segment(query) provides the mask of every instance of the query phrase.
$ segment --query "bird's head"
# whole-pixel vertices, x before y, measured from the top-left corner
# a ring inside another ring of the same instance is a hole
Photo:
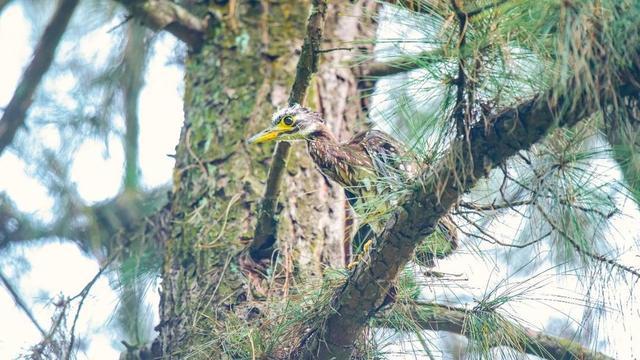
[[[276,140],[282,141],[308,140],[313,138],[314,134],[324,129],[325,127],[324,121],[319,114],[297,104],[278,110],[272,117],[271,126],[248,139],[249,143],[262,143]]]

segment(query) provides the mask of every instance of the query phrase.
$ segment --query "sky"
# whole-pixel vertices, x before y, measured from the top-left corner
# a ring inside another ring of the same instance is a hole
[[[140,162],[144,187],[154,187],[169,182],[174,162],[168,155],[174,152],[183,118],[182,107],[182,70],[169,62],[176,44],[171,36],[162,36],[156,43],[140,101]],[[0,261],[0,267],[9,278],[16,278],[23,297],[29,302],[39,322],[48,328],[53,309],[49,299],[62,294],[69,296],[77,294],[98,270],[98,264],[70,243],[50,242],[11,248],[11,261]],[[552,270],[545,271],[543,267],[538,277],[543,285],[528,294],[528,298],[514,303],[507,311],[534,328],[543,328],[551,316],[559,315],[580,320],[583,310],[575,305],[578,297],[585,292],[584,280],[567,277],[558,279]],[[123,154],[117,139],[112,139],[107,153],[102,142],[86,140],[73,162],[72,177],[81,196],[90,203],[110,198],[118,193],[122,182]],[[81,359],[114,359],[119,355],[118,338],[108,328],[110,316],[118,302],[108,278],[102,277],[94,287],[80,319],[80,333],[92,333],[87,352],[78,354]],[[8,102],[31,53],[31,29],[19,6],[15,4],[5,9],[0,18],[0,48],[12,50],[3,54],[0,69],[0,105]],[[502,280],[510,269],[500,262],[500,254],[485,244],[483,262],[468,251],[463,251],[440,263],[439,270],[453,274],[463,274],[461,282],[477,300],[492,289],[505,290],[527,285],[516,277],[506,283]],[[8,193],[20,210],[45,220],[52,217],[53,202],[46,190],[33,175],[33,170],[9,150],[0,157],[0,190]],[[0,329],[0,359],[15,357],[40,340],[40,334],[13,302],[9,294],[0,286],[0,308],[3,314]],[[639,345],[633,345],[632,334],[640,333],[640,315],[637,309],[631,308],[607,319],[601,329],[611,337],[612,345],[605,350],[616,350],[621,359],[632,359],[640,350]],[[624,214],[615,219],[615,240],[622,242],[640,233],[640,214],[634,204],[624,204]],[[93,31],[81,48],[88,56],[100,57],[109,42],[108,31],[114,24]],[[446,299],[455,295],[448,289],[452,283],[434,284],[432,280],[421,279],[430,283],[423,293],[424,298]],[[421,36],[409,27],[403,30],[382,24],[379,33],[392,38],[413,38]],[[512,238],[519,225],[519,219],[507,218],[500,222],[502,237]],[[620,175],[611,162],[605,159],[597,165],[615,181]],[[627,253],[623,260],[640,266],[638,253]],[[158,297],[154,288],[148,300],[153,309],[157,309]],[[57,83],[48,85],[59,91],[69,88],[63,79]],[[55,143],[56,138],[45,131],[38,136]],[[391,80],[378,83],[381,89],[394,88]],[[378,93],[373,102],[385,104],[385,95]],[[392,40],[382,47],[390,50],[395,46]],[[374,109],[383,111],[386,105],[381,105]],[[617,295],[614,283],[612,293]],[[542,301],[526,301],[535,298]],[[410,50],[424,50],[419,47]]]
[[[169,183],[174,161],[169,155],[174,153],[183,119],[181,93],[182,71],[179,66],[168,64],[176,44],[172,37],[163,35],[156,43],[145,80],[146,84],[140,96],[140,162],[143,186],[150,188]],[[17,284],[22,296],[30,304],[39,323],[47,330],[54,309],[49,300],[61,294],[72,296],[79,292],[99,269],[96,261],[83,254],[73,243],[50,242],[44,244],[38,243],[30,246],[12,247],[10,261],[0,261],[0,267],[8,278],[18,278]],[[79,193],[88,203],[98,202],[112,197],[120,191],[123,169],[123,151],[116,139],[111,139],[108,153],[101,142],[90,140],[82,144],[72,166],[72,179],[77,185]],[[17,1],[5,9],[0,17],[0,48],[12,50],[3,52],[0,69],[0,104],[8,103],[32,51],[30,25]],[[87,354],[79,353],[79,359],[116,359],[120,350],[113,347],[120,341],[107,327],[118,300],[106,277],[101,277],[92,290],[79,320],[79,332],[92,334]],[[32,169],[9,150],[0,157],[0,192],[7,192],[20,210],[44,220],[52,219],[53,203],[46,189],[33,175]],[[3,314],[0,329],[0,359],[14,358],[40,340],[40,334],[24,314],[15,306],[8,292],[0,285],[0,308]],[[93,31],[88,42],[79,47],[88,56],[102,56],[109,41],[108,31],[114,24]],[[149,292],[149,300],[153,309],[157,311],[158,296],[155,290]],[[61,92],[69,87],[63,80],[52,84],[46,84]],[[54,144],[56,137],[45,130],[38,136]],[[62,45],[58,53],[67,51]]]

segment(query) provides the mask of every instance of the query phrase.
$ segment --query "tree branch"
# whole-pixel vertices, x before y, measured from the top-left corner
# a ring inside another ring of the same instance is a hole
[[[454,141],[439,163],[420,174],[410,191],[400,202],[381,234],[375,240],[376,244],[359,264],[342,287],[336,290],[331,306],[332,310],[317,329],[312,329],[310,334],[297,350],[302,358],[329,359],[333,357],[346,358],[351,354],[354,342],[381,304],[400,271],[411,257],[417,244],[434,231],[438,222],[460,198],[462,194],[471,189],[478,180],[518,151],[527,149],[533,144],[541,140],[548,131],[556,126],[572,126],[600,109],[599,104],[607,104],[612,100],[605,88],[598,94],[589,94],[585,91],[577,92],[579,79],[571,78],[561,89],[568,89],[567,93],[550,90],[518,105],[508,109],[486,121],[476,123],[469,130],[469,139]],[[637,84],[639,70],[623,68],[613,89],[620,95],[639,91],[631,84]]]
[[[419,54],[400,57],[389,61],[375,62],[370,63],[363,66],[363,78],[374,78],[394,75],[400,73],[415,70],[434,63],[443,61],[444,52],[440,49],[434,49],[436,50],[426,51]]]
[[[116,0],[128,9],[133,16],[139,19],[147,26],[155,30],[166,30],[188,45],[193,49],[197,50],[202,44],[204,34],[208,26],[208,21],[200,18],[192,14],[182,7],[172,2],[165,0]],[[209,16],[214,16],[210,13]]]
[[[508,329],[508,333],[515,336],[509,337],[497,336],[489,339],[489,347],[506,346],[528,354],[551,360],[563,359],[570,360],[612,360],[613,358],[586,348],[574,341],[545,334],[545,333],[526,328],[500,317],[501,321]],[[403,306],[403,316],[411,318],[412,323],[424,330],[443,331],[470,337],[474,336],[469,326],[478,315],[472,310],[433,303],[414,303]],[[392,326],[394,322],[382,322],[386,326]],[[493,312],[493,316],[501,316]]]
[[[0,270],[0,280],[9,292],[13,299],[15,303],[25,314],[38,330],[43,337],[47,334],[42,327],[37,321],[34,316],[31,310],[20,296],[9,280],[5,276]]]
[[[146,226],[142,222],[146,217],[161,213],[163,207],[166,203],[169,189],[161,187],[145,191],[126,191],[109,200],[88,206],[80,204],[66,208],[52,224],[45,224],[32,220],[28,214],[24,214],[15,208],[6,195],[0,194],[0,250],[13,243],[55,237],[60,237],[75,241],[84,249],[88,250],[97,243],[106,248],[112,248],[120,245],[110,243],[115,234],[123,234],[130,235],[138,232],[141,226]]]
[[[271,257],[276,239],[277,224],[276,209],[283,176],[291,146],[289,142],[278,142],[276,146],[269,171],[264,195],[259,207],[259,213],[253,239],[249,247],[249,252],[254,261]],[[289,105],[299,104],[303,103],[311,77],[317,70],[320,47],[322,39],[327,8],[326,0],[313,0],[311,12],[307,23],[306,34],[297,66],[295,78],[288,101]]]
[[[50,67],[53,61],[56,49],[67,27],[71,17],[78,3],[78,0],[60,0],[57,9],[45,29],[34,51],[31,62],[26,69],[9,103],[4,110],[0,123],[0,154],[12,142],[16,132],[24,123],[28,109],[31,105],[33,96],[43,77]]]

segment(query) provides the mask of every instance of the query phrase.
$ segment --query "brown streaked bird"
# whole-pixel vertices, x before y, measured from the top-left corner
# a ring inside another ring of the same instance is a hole
[[[366,251],[370,243],[371,230],[377,234],[381,232],[388,215],[397,203],[398,195],[406,189],[406,184],[415,174],[417,161],[405,149],[403,145],[389,135],[377,130],[369,130],[357,134],[347,142],[341,144],[331,132],[320,114],[296,104],[278,111],[273,115],[271,126],[247,140],[252,143],[262,143],[272,141],[306,141],[309,154],[319,169],[325,176],[341,185],[344,189],[350,204],[365,225],[360,228],[355,236],[353,245],[357,248],[364,244]],[[448,219],[439,226],[455,249],[455,232]]]

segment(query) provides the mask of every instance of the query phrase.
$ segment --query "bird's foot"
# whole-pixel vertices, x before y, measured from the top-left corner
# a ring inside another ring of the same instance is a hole
[[[363,246],[363,251],[360,253],[363,254],[368,253],[371,248],[373,244],[372,240],[367,240],[365,244]]]
[[[368,240],[363,246],[363,247],[362,251],[358,254],[354,260],[347,265],[347,269],[352,271],[363,258],[364,254],[368,253],[371,248],[373,244],[371,240]]]

